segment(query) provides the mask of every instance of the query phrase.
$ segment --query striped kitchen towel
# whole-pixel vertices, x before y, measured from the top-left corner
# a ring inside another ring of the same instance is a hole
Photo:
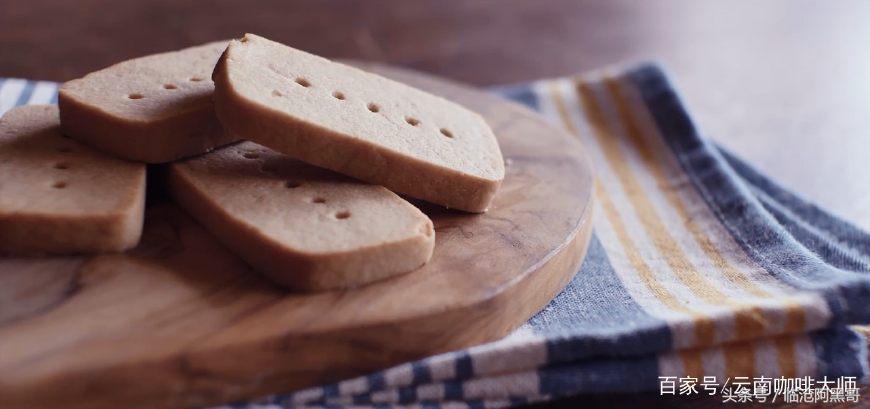
[[[569,78],[543,80],[523,85],[497,88],[492,91],[526,105],[564,127],[583,142],[597,172],[594,232],[586,259],[569,286],[538,314],[503,340],[408,363],[362,377],[229,406],[236,408],[327,407],[505,407],[577,394],[658,390],[661,376],[715,377],[721,384],[740,376],[754,377],[851,376],[862,382],[869,378],[867,339],[860,324],[870,324],[870,236],[786,191],[737,158],[701,136],[665,75],[655,65],[642,65]],[[0,112],[16,104],[53,102],[55,85],[8,79],[0,84]]]

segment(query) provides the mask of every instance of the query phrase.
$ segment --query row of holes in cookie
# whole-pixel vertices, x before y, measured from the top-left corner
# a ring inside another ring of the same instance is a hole
[[[294,82],[304,88],[308,88],[312,87],[312,83],[304,77],[297,77]],[[405,116],[405,122],[410,125],[416,127],[422,124],[419,119],[409,116]],[[371,113],[377,113],[381,111],[380,105],[370,102],[366,106]],[[342,101],[346,101],[347,99],[346,95],[340,91],[333,91],[332,96],[336,99]],[[453,133],[448,128],[440,128],[440,133],[444,136],[450,138],[454,137]],[[271,95],[278,97],[284,96],[279,90],[273,90]]]
[[[127,95],[127,99],[131,99],[135,100],[145,98],[145,95],[141,93],[131,93]],[[174,90],[178,89],[178,85],[171,83],[165,83],[162,87],[168,90]],[[195,76],[189,78],[188,81],[193,82],[200,82],[204,80],[202,77]]]
[[[303,183],[293,180],[284,181],[284,186],[289,189],[293,189],[301,187]],[[333,216],[337,219],[341,220],[348,219],[351,215],[350,211],[343,210],[335,213]],[[311,203],[320,204],[325,204],[327,201],[326,197],[316,196],[310,199]],[[255,152],[245,152],[242,156],[247,159],[253,159],[251,160],[259,159],[259,155]],[[261,170],[268,173],[273,173],[276,169],[267,167],[266,165],[262,165]]]
[[[301,77],[294,80],[297,84],[305,88],[311,87],[311,83],[306,79]],[[415,127],[420,125],[420,121],[414,117],[406,116],[405,121],[410,125]],[[380,110],[380,106],[374,103],[370,103],[366,105],[368,110],[373,113],[378,113]],[[127,98],[135,100],[145,98],[144,94],[140,93],[132,93],[127,95]],[[341,91],[336,91],[331,94],[335,98],[342,101],[346,100],[346,96]],[[450,138],[454,137],[452,132],[446,128],[441,128],[440,133],[446,137]],[[178,88],[175,84],[168,83],[163,85],[163,89],[174,90]],[[191,77],[188,81],[195,82],[203,81],[203,79],[199,77]],[[283,96],[280,92],[274,89],[273,94],[275,96]]]
[[[66,162],[60,161],[62,162],[56,162],[53,166],[54,169],[61,170],[66,170],[70,169],[70,164]],[[52,183],[51,187],[58,189],[63,189],[68,186],[68,182],[61,180]],[[60,153],[71,153],[72,149],[65,146],[61,146],[55,149]]]

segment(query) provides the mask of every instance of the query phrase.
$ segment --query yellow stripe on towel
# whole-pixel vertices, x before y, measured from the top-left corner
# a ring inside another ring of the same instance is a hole
[[[651,293],[669,309],[690,315],[694,320],[695,344],[703,346],[711,346],[716,344],[715,325],[712,319],[706,314],[686,306],[663,286],[659,283],[651,269],[644,260],[628,233],[620,216],[616,211],[611,198],[597,181],[595,185],[597,199],[600,203],[606,217],[625,252],[630,263]],[[550,90],[550,94],[562,121],[566,128],[576,136],[579,132],[571,121],[566,106],[554,85]],[[700,357],[697,353],[688,352],[684,358],[684,366],[694,371],[700,371],[702,367]]]
[[[660,140],[655,129],[650,129],[649,124],[641,123],[637,118],[638,110],[643,108],[629,103],[620,89],[620,83],[612,77],[606,77],[605,82],[618,107],[620,119],[625,125],[632,144],[640,154],[646,169],[650,172],[660,187],[669,203],[705,254],[729,281],[733,282],[745,291],[759,298],[769,298],[775,296],[753,282],[732,265],[713,243],[711,238],[689,215],[685,205],[675,189],[668,189],[669,184],[660,159],[656,157],[649,143],[649,137],[653,136]],[[803,331],[805,327],[805,316],[803,307],[796,303],[790,302],[788,298],[780,298],[784,303],[787,319],[783,333],[794,333]]]
[[[743,275],[732,265],[713,243],[711,239],[689,215],[685,205],[675,189],[667,188],[668,182],[660,159],[656,157],[649,142],[651,136],[661,140],[656,129],[650,129],[649,124],[642,124],[637,119],[638,109],[645,109],[629,103],[620,89],[622,84],[612,77],[605,77],[605,83],[616,103],[621,121],[626,127],[631,143],[639,152],[646,169],[650,172],[661,189],[672,208],[676,210],[682,222],[706,255],[728,280],[754,296],[762,298],[776,297]],[[804,310],[800,304],[790,301],[788,297],[779,298],[786,315],[786,323],[782,333],[795,333],[803,331],[806,326]],[[776,342],[776,348],[782,370],[789,373],[794,373],[794,342]],[[740,350],[725,348],[726,364],[738,365],[752,354],[747,348]],[[744,334],[753,337],[758,336],[760,328],[746,328]],[[729,376],[747,375],[745,367],[740,370],[728,371]],[[749,326],[753,327],[754,323],[748,322]],[[642,133],[646,132],[647,139]]]
[[[586,83],[580,81],[576,86],[580,97],[584,102],[587,117],[592,123],[593,132],[606,158],[620,181],[648,236],[673,272],[691,291],[706,302],[714,305],[735,306],[740,307],[741,303],[733,302],[702,275],[697,274],[697,269],[689,262],[688,258],[662,221],[640,184],[619,148],[619,141],[605,131],[607,127],[599,103]],[[736,339],[749,339],[764,336],[765,325],[763,314],[757,307],[734,309]],[[735,365],[736,356],[726,355],[726,365]],[[754,365],[754,359],[747,362],[741,362],[740,365]],[[749,355],[754,356],[753,351],[749,351]],[[625,120],[621,115],[620,119]]]
[[[597,141],[627,194],[647,233],[660,253],[677,276],[695,294],[709,304],[738,308],[732,310],[736,325],[734,339],[749,339],[763,336],[766,327],[763,315],[759,309],[731,300],[693,267],[676,241],[671,237],[624,160],[615,139],[607,133],[607,128],[600,106],[582,82],[575,84],[578,97],[584,101],[584,114]],[[692,349],[678,352],[685,373],[702,376],[704,371],[703,361],[697,348],[717,344],[715,320],[707,313],[687,306],[656,279],[655,274],[646,262],[626,229],[623,221],[606,190],[596,183],[596,195],[613,230],[631,265],[653,296],[668,308],[689,315],[694,323],[695,342]],[[736,376],[754,376],[755,351],[752,344],[745,344],[738,347],[723,348],[728,375]],[[571,115],[555,83],[551,83],[549,93],[561,120],[569,131],[579,136],[579,131],[570,119]],[[732,281],[746,279],[723,257],[708,240],[704,250],[717,267],[725,269],[724,275]],[[639,128],[629,117],[624,101],[617,99],[620,103],[618,108],[621,120],[626,122],[631,139],[638,139]],[[780,366],[789,367],[788,362],[793,360],[793,348],[777,345]],[[670,205],[680,199],[672,192],[666,192]],[[689,226],[690,231],[697,236],[703,234],[697,226]],[[675,205],[683,220],[687,220],[685,209]],[[755,287],[750,293],[759,296],[768,293]],[[653,171],[658,180],[665,178],[661,169]],[[746,281],[737,285],[745,288],[753,288],[753,283]],[[650,151],[642,154],[646,161],[650,160]]]

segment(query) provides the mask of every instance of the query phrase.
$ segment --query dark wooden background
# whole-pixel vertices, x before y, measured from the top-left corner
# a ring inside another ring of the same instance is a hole
[[[570,74],[615,63],[655,59],[666,65],[703,130],[715,140],[743,156],[782,183],[863,227],[870,228],[870,1],[625,1],[519,0],[466,1],[436,0],[301,1],[87,0],[0,0],[0,76],[64,81],[124,59],[252,32],[325,56],[387,62],[482,86]],[[718,400],[653,400],[654,395],[580,397],[561,403],[568,408],[580,403],[603,407],[643,403],[697,407],[718,406]]]

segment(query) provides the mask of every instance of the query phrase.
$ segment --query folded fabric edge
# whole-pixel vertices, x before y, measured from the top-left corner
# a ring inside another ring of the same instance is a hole
[[[865,272],[870,271],[870,233],[865,232],[847,221],[833,215],[802,197],[785,189],[767,177],[725,148],[717,145],[719,151],[764,206],[786,229],[792,236],[827,262],[839,268]]]
[[[335,406],[433,404],[440,402],[469,401],[500,401],[517,402],[529,397],[547,399],[580,394],[625,393],[653,391],[658,390],[660,377],[667,376],[680,378],[714,376],[721,381],[738,377],[794,378],[807,376],[817,378],[855,377],[858,382],[867,382],[867,336],[856,329],[844,327],[818,331],[799,337],[782,337],[695,350],[637,357],[599,358],[548,364],[507,373],[483,375],[468,379],[438,379],[398,384],[381,379],[375,383],[371,377],[362,377],[321,387],[311,388],[289,394],[274,395],[258,400],[257,404],[291,407],[310,405]],[[721,359],[723,349],[745,349],[750,346],[763,347],[768,343],[804,341],[808,346],[800,358],[803,362],[796,373],[725,373],[721,367],[719,373],[689,374],[679,372],[677,363],[682,353],[695,353],[710,361]],[[649,372],[649,368],[661,368],[656,372]]]
[[[833,321],[828,325],[862,324],[870,321],[870,280],[869,276],[833,266],[805,247],[784,228],[741,180],[716,147],[699,133],[675,89],[659,66],[644,64],[625,71],[620,75],[634,83],[661,132],[695,187],[724,226],[751,257],[778,279],[798,289],[821,292],[827,301]]]

